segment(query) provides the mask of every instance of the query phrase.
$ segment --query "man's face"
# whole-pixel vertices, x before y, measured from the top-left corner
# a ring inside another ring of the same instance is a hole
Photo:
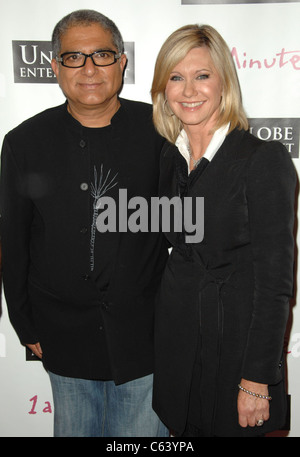
[[[121,86],[124,67],[126,63],[126,56],[123,54],[115,64],[105,67],[95,66],[90,58],[87,58],[85,65],[79,68],[72,68],[64,67],[54,59],[52,61],[52,68],[57,78],[59,84],[71,107],[75,108],[78,112],[91,108],[103,108],[104,110],[116,101],[118,92]],[[88,26],[75,26],[70,28],[62,37],[60,55],[66,52],[81,52],[88,54],[100,50],[109,50],[118,51],[113,43],[111,33],[103,29],[97,24],[92,24]]]

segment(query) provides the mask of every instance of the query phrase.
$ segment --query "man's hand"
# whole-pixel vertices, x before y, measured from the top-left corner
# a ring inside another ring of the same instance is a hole
[[[42,359],[42,350],[40,344],[41,343],[38,343],[34,344],[28,344],[26,345],[38,358]]]
[[[252,427],[256,426],[258,421],[267,421],[269,418],[269,400],[258,398],[240,390],[238,396],[238,408],[239,422],[240,426],[245,427],[249,426]],[[252,392],[266,396],[268,396],[268,385],[253,382],[242,379],[240,384],[244,388]]]

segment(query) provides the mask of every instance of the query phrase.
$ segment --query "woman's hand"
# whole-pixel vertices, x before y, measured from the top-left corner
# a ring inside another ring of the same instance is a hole
[[[260,423],[257,421],[267,421],[269,418],[269,400],[258,398],[240,390],[238,396],[238,401],[237,405],[238,409],[239,421],[240,426],[245,427],[249,426],[253,427]],[[253,382],[242,379],[240,384],[244,388],[249,391],[266,396],[269,396],[268,389],[268,385]]]
[[[38,358],[42,359],[42,350],[40,344],[41,343],[38,343],[34,344],[28,344],[26,345]]]

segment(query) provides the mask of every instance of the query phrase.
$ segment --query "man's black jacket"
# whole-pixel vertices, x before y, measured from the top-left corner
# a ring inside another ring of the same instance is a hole
[[[1,182],[1,231],[3,263],[3,284],[11,322],[23,344],[41,343],[44,366],[59,375],[92,379],[106,378],[109,364],[110,377],[117,383],[125,382],[153,372],[153,313],[155,296],[167,255],[167,248],[160,233],[140,233],[123,232],[114,234],[111,263],[112,269],[109,285],[105,290],[100,290],[90,268],[90,242],[92,203],[90,189],[93,173],[93,163],[86,130],[67,112],[67,104],[47,110],[26,121],[6,135],[2,149]],[[127,189],[128,197],[139,196],[148,199],[158,194],[159,157],[163,142],[152,127],[152,109],[150,105],[121,99],[121,107],[111,121],[108,149],[118,167],[118,188]],[[98,255],[94,262],[102,262]]]

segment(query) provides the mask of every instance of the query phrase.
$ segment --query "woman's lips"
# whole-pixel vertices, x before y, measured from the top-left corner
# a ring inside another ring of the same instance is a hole
[[[194,109],[192,108],[197,108],[203,104],[205,102],[201,101],[203,102],[181,102],[181,105],[185,108]]]

